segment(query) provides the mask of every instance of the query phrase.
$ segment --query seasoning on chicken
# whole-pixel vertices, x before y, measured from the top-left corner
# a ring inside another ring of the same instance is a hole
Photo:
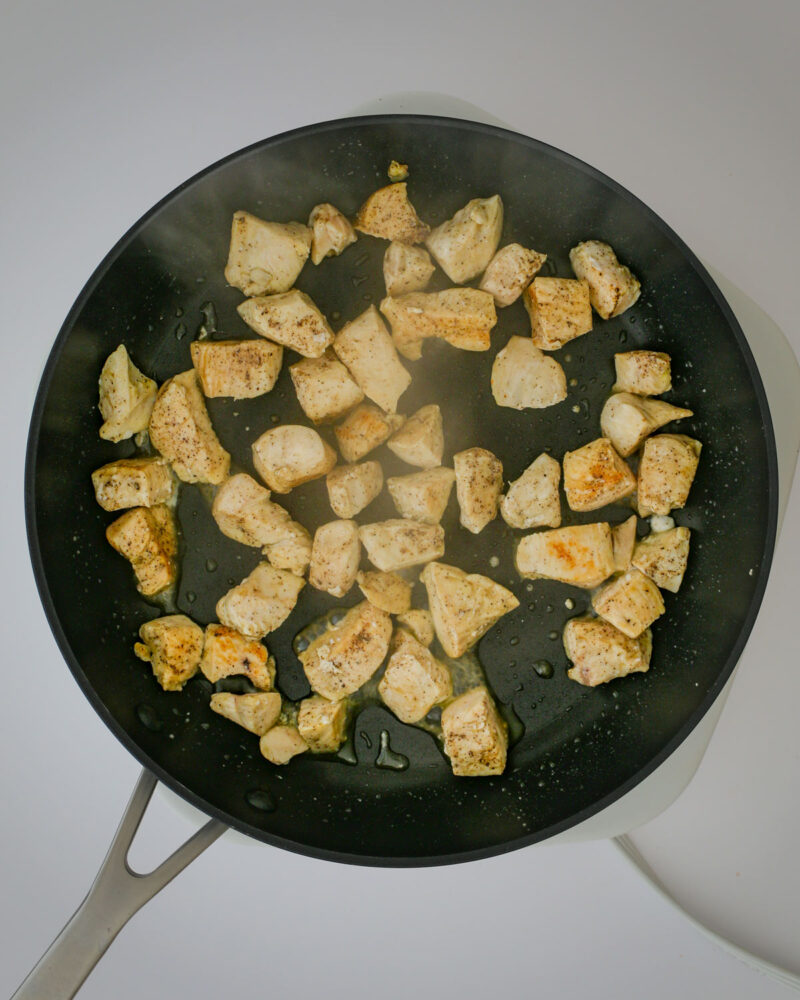
[[[309,584],[316,589],[324,591],[336,597],[343,597],[354,585],[360,561],[361,550],[357,523],[352,520],[336,520],[323,525],[316,530],[313,541],[309,571]]]
[[[631,455],[649,435],[671,421],[683,419],[694,415],[691,410],[678,407],[661,400],[644,398],[625,392],[619,392],[610,396],[603,407],[600,418],[601,430],[604,436],[610,440],[618,453],[624,457]]]
[[[342,328],[336,337],[333,348],[340,360],[347,368],[362,392],[385,411],[395,413],[399,399],[411,383],[411,376],[399,360],[396,349],[380,315],[374,306],[370,306],[365,312]]]
[[[493,298],[488,292],[468,288],[452,288],[437,292],[411,292],[395,297],[385,297],[380,304],[380,310],[390,322],[393,340],[399,353],[410,360],[418,360],[421,356],[423,339],[442,338],[456,348],[469,351],[484,351],[489,349],[491,343],[490,332],[498,321]]]
[[[492,392],[497,405],[517,409],[549,407],[563,401],[567,395],[566,377],[562,367],[555,359],[544,354],[536,347],[530,338],[512,336],[504,348],[499,351],[492,366],[491,379]]]
[[[503,205],[499,194],[486,199],[472,199],[451,218],[432,230],[426,241],[426,245],[439,265],[454,283],[463,284],[478,276],[484,271],[494,255],[499,243],[503,224]]]
[[[493,700],[487,689],[481,686],[470,690],[456,698],[443,710],[441,718],[445,752],[450,760],[453,774],[457,776],[478,777],[502,774],[506,766],[508,741],[506,724],[499,715]]]
[[[115,511],[137,506],[148,507],[168,503],[174,495],[175,484],[171,470],[166,460],[160,456],[116,460],[101,467],[92,473],[92,482],[98,504],[106,511]]]
[[[498,250],[487,266],[480,281],[479,288],[493,295],[496,305],[502,308],[514,303],[533,279],[547,259],[546,255],[526,248],[516,242],[505,246]]]
[[[276,493],[287,493],[297,486],[327,474],[336,465],[336,454],[314,429],[299,425],[283,425],[265,432],[252,444],[253,462],[256,470],[270,488]]]
[[[402,426],[404,418],[397,414],[385,414],[372,404],[361,404],[347,416],[343,422],[333,429],[341,453],[346,462],[357,462],[375,448],[387,440],[389,436]]]
[[[603,319],[620,315],[638,300],[641,290],[640,282],[626,266],[620,264],[613,249],[604,242],[592,240],[580,243],[570,250],[569,258],[576,277],[586,281],[589,286],[591,304]]]
[[[636,488],[636,478],[628,466],[617,453],[609,440],[601,437],[572,452],[567,452],[563,459],[564,488],[568,504],[573,511],[592,511],[617,501],[633,493]]]
[[[435,270],[435,266],[425,248],[392,241],[385,253],[383,261],[383,272],[387,296],[399,296],[406,293],[424,290],[428,284]]]
[[[522,577],[531,579],[546,578],[589,589],[598,586],[615,571],[610,525],[602,522],[564,527],[534,533],[523,538],[518,545],[515,556],[516,567]]]
[[[369,559],[377,569],[386,572],[393,572],[440,558],[444,553],[444,531],[440,525],[432,525],[406,519],[390,519],[385,521],[364,525],[359,530],[360,538]]]
[[[441,464],[444,448],[444,441],[441,411],[438,405],[430,404],[419,409],[392,435],[387,444],[388,448],[399,458],[408,464],[427,469],[436,467]]]
[[[297,721],[298,731],[311,753],[334,753],[339,750],[346,737],[347,707],[346,701],[331,701],[317,694],[304,700],[300,703]]]
[[[448,668],[434,657],[427,648],[407,632],[402,643],[390,656],[383,676],[378,686],[378,692],[383,702],[403,723],[412,724],[421,721],[434,706],[442,702],[452,694],[452,680]]]
[[[563,634],[563,642],[566,655],[573,665],[566,674],[569,678],[585,686],[594,687],[635,672],[646,672],[649,668],[652,645],[652,634],[648,628],[636,638],[630,638],[609,623],[600,618],[573,618],[567,622]]]
[[[299,594],[305,583],[302,578],[288,571],[277,569],[263,561],[239,584],[230,589],[216,604],[216,613],[221,623],[252,638],[262,638],[279,627],[287,618],[295,606]]]
[[[250,339],[246,340],[196,341],[190,345],[192,363],[199,377],[204,395],[209,398],[230,397],[237,399],[254,398],[269,392],[273,388],[281,370],[283,351],[281,346],[265,340]]]
[[[210,700],[210,709],[258,736],[262,736],[274,726],[280,716],[281,710],[281,695],[274,692],[237,694],[226,692],[213,693]]]
[[[407,475],[389,478],[386,483],[395,506],[401,517],[430,524],[439,524],[447,506],[455,480],[454,470],[440,466]]]
[[[145,596],[153,596],[168,588],[175,582],[177,575],[174,559],[177,551],[177,538],[172,511],[162,504],[150,508],[138,507],[127,511],[108,526],[106,530],[107,539],[114,549],[130,562],[135,574],[139,592]]]
[[[135,643],[134,652],[138,658],[150,663],[156,680],[166,692],[181,690],[187,681],[195,675],[199,666],[203,649],[203,630],[185,615],[176,614],[163,617],[145,623],[139,628],[140,643]]]
[[[683,435],[663,434],[646,439],[640,462],[638,478],[638,504],[640,516],[645,517],[651,514],[668,515],[671,510],[682,508],[685,504],[698,467],[702,446],[699,441]]]
[[[308,750],[308,746],[305,741],[294,726],[286,725],[275,725],[260,738],[259,747],[262,756],[274,765],[285,765],[295,756]]]
[[[302,269],[310,251],[312,234],[309,228],[297,222],[283,223],[267,222],[245,211],[236,211],[233,217],[229,254],[225,274],[226,281],[231,285],[238,288],[247,296],[281,293],[290,289]]]
[[[671,359],[667,353],[644,350],[635,350],[615,354],[616,383],[613,387],[614,392],[628,392],[643,396],[659,395],[671,389]]]
[[[248,326],[262,337],[295,351],[305,357],[314,358],[322,356],[334,340],[334,335],[325,317],[307,294],[295,289],[281,294],[250,298],[241,303],[237,308],[238,313]]]
[[[377,608],[391,614],[399,614],[410,611],[412,584],[407,581],[397,574],[378,571],[367,571],[358,573],[356,578],[359,588],[366,599]]]
[[[631,638],[636,638],[666,611],[660,591],[653,581],[633,566],[623,574],[604,586],[592,599],[592,605],[596,613]]]
[[[245,635],[235,629],[222,624],[213,623],[206,626],[203,653],[199,669],[211,684],[230,676],[244,676],[257,688],[263,691],[271,691],[274,687],[276,670],[274,659],[261,642]]]
[[[354,223],[356,229],[368,235],[393,241],[409,244],[423,242],[430,231],[429,227],[419,219],[408,197],[406,182],[397,182],[388,185],[372,193],[361,207]]]
[[[616,571],[623,572],[630,566],[637,535],[637,518],[635,513],[625,521],[611,528],[613,558]]]
[[[270,564],[277,569],[285,569],[299,576],[303,575],[310,565],[312,542],[309,532],[298,522],[290,520],[280,538],[271,544],[265,545],[262,551]]]
[[[364,394],[343,364],[330,351],[318,358],[307,358],[290,366],[289,370],[300,405],[308,418],[316,424],[337,420],[363,400]]]
[[[212,505],[212,515],[223,534],[243,544],[256,547],[272,544],[281,538],[291,518],[285,509],[270,500],[270,492],[245,473],[233,475],[224,482],[217,492]]]
[[[356,234],[348,219],[331,203],[320,203],[312,209],[308,221],[312,233],[311,248],[311,258],[314,265],[318,265],[327,257],[340,255],[346,248],[357,240]]]
[[[651,579],[661,589],[676,593],[681,585],[688,561],[691,530],[685,527],[675,527],[665,531],[654,532],[637,542],[631,561],[632,565]]]
[[[339,518],[348,519],[358,514],[380,494],[383,486],[383,473],[378,461],[368,461],[360,464],[338,466],[326,475],[326,482],[330,505]]]
[[[399,625],[404,626],[413,637],[424,646],[428,647],[432,644],[435,634],[432,617],[428,610],[413,608],[397,615],[397,621]]]
[[[592,330],[592,315],[588,283],[579,280],[550,277],[536,277],[523,293],[523,300],[530,318],[533,344],[542,350],[557,350],[570,341]]]
[[[147,429],[148,424],[158,388],[156,382],[146,377],[130,360],[126,347],[121,344],[105,361],[99,379],[99,408],[104,422],[99,431],[100,438],[117,443]]]
[[[561,471],[558,461],[542,452],[527,468],[518,479],[510,483],[507,493],[500,499],[500,513],[509,526],[520,529],[543,527],[557,528],[561,523],[561,506],[559,494],[559,486]]]
[[[151,413],[149,431],[152,444],[171,464],[176,475],[185,482],[219,484],[227,478],[230,464],[230,455],[221,445],[211,423],[196,372],[192,369],[175,376],[165,382],[160,389]]]
[[[474,447],[453,455],[453,459],[456,481],[456,492],[460,510],[460,524],[474,534],[478,533],[492,520],[497,516],[503,485],[503,467],[499,459],[491,452],[482,448]]]

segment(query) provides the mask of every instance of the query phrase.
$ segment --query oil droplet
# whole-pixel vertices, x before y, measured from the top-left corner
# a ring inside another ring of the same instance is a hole
[[[274,799],[269,792],[264,789],[256,789],[246,793],[245,798],[248,804],[255,809],[264,812],[271,812],[275,810],[276,806]]]
[[[271,423],[275,424],[279,423],[280,419],[279,415],[273,413],[270,417]]]
[[[538,676],[546,679],[552,677],[554,673],[554,669],[552,665],[549,661],[543,659],[537,661],[533,664],[533,668]]]
[[[341,318],[341,314],[338,310],[334,310],[331,314],[331,318],[336,321],[340,319]]]
[[[519,637],[515,636],[510,639],[510,645],[514,646],[518,644],[519,644]]]
[[[230,577],[227,578],[227,583],[229,587],[232,587],[236,585],[236,582],[234,578]]]
[[[392,750],[389,744],[389,734],[387,730],[383,730],[380,735],[380,750],[375,763],[377,767],[401,771],[407,769],[409,765],[409,761],[407,757]]]
[[[366,275],[353,275],[351,278],[351,282],[354,288],[356,288],[368,279]]]
[[[621,331],[618,338],[621,343],[625,343],[627,340],[627,334],[625,331]]]
[[[548,614],[552,613],[554,609],[552,605],[548,604],[545,609]]]
[[[146,704],[141,704],[136,709],[138,718],[147,729],[153,732],[160,732],[163,728],[163,723],[153,708]]]
[[[536,610],[536,602],[532,602],[527,605],[529,611],[533,611],[532,612]]]
[[[360,267],[362,265],[367,262],[369,254],[363,253],[357,258],[353,262],[356,267]]]
[[[580,409],[581,409],[579,405],[576,404],[571,407],[571,411],[576,414],[580,413]]]
[[[577,387],[579,381],[575,378],[571,378],[568,383],[570,387]]]
[[[575,606],[574,602],[571,598],[567,598],[564,602],[565,606],[568,610],[572,610]]]
[[[525,590],[528,592],[532,592],[534,588],[532,583],[527,583],[525,586]]]
[[[184,338],[187,332],[187,326],[183,323],[179,323],[176,327],[174,332],[176,339],[181,340]]]
[[[363,741],[367,749],[371,749],[373,744],[371,737],[364,731],[362,731],[358,734]]]
[[[496,556],[491,556],[489,560],[490,566],[494,568],[498,567],[500,563],[500,559]]]
[[[205,567],[208,572],[215,572],[218,567],[217,562],[213,559],[210,558],[206,560]]]
[[[358,762],[356,753],[352,742],[349,738],[336,754],[337,759],[349,765],[356,765]]]
[[[566,354],[564,360],[568,363],[572,361],[572,357],[571,354]]]
[[[184,312],[183,308],[179,307],[177,307],[175,313],[175,317],[179,318],[183,316]]]
[[[190,603],[194,603],[197,597],[196,593],[192,591],[186,591],[186,600]]]
[[[554,641],[558,639],[559,635],[559,633],[555,630],[553,630],[548,633],[548,638],[552,641]]]
[[[310,644],[308,638],[304,636],[299,636],[294,639],[293,646],[294,652],[298,654],[306,650]]]

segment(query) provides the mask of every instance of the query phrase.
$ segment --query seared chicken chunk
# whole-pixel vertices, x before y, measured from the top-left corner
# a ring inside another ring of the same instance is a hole
[[[392,631],[391,619],[387,613],[364,601],[350,610],[341,621],[312,642],[299,656],[309,682],[314,691],[332,701],[337,701],[355,692],[377,671],[387,654]]]
[[[397,510],[401,517],[430,524],[439,524],[447,506],[455,479],[455,472],[450,468],[438,467],[398,477],[392,477],[387,480],[387,487]]]
[[[399,360],[396,349],[380,315],[374,306],[370,306],[364,313],[343,327],[336,337],[333,348],[340,360],[344,364],[363,393],[387,412],[395,412],[399,398],[404,393],[411,381],[411,376]]]
[[[237,694],[225,692],[212,693],[210,704],[211,710],[261,737],[274,726],[280,716],[281,708],[281,695],[274,692]]]
[[[554,405],[565,399],[567,395],[566,377],[562,367],[555,359],[544,354],[538,349],[530,338],[512,336],[504,348],[498,353],[492,366],[491,379],[492,392],[497,405],[520,410],[526,408],[542,408]]]
[[[203,653],[199,669],[211,684],[230,676],[245,676],[257,688],[263,691],[271,691],[274,686],[276,672],[274,658],[270,656],[266,647],[259,641],[243,634],[235,629],[221,624],[213,623],[206,626]]]
[[[399,614],[410,611],[411,597],[412,585],[397,574],[378,571],[367,571],[357,573],[357,583],[364,596],[372,605],[390,614]]]
[[[435,266],[426,250],[422,247],[412,246],[398,242],[391,242],[385,253],[383,263],[383,271],[387,296],[397,296],[410,292],[421,291],[426,287],[435,270]]]
[[[245,211],[237,211],[233,217],[229,254],[225,274],[226,281],[231,285],[238,288],[247,296],[281,293],[290,289],[302,269],[310,251],[312,234],[309,228],[297,222],[283,223],[267,222]]]
[[[690,539],[690,530],[685,527],[675,527],[669,530],[652,533],[637,543],[631,561],[633,565],[651,579],[660,588],[674,593],[679,590],[688,562]]]
[[[438,562],[431,562],[423,571],[420,578],[427,590],[429,607],[437,637],[447,655],[453,658],[458,658],[474,645],[501,617],[518,607],[519,601],[511,592],[489,578],[479,574],[468,574],[456,567]]]
[[[661,594],[654,582],[633,566],[623,574],[606,585],[593,597],[592,604],[595,612],[630,638],[636,638],[656,620],[664,612],[665,608]]]
[[[457,776],[477,777],[503,774],[506,765],[508,741],[506,725],[498,713],[492,698],[486,687],[477,687],[454,699],[442,712],[442,728],[445,752],[450,760],[453,774]]]
[[[651,514],[668,515],[671,510],[682,508],[685,504],[697,470],[702,445],[699,441],[683,435],[663,434],[646,439],[643,449],[639,468],[638,489],[638,503],[640,516],[644,517]]]
[[[125,346],[121,344],[105,361],[99,379],[99,408],[104,422],[99,431],[100,437],[116,443],[129,438],[147,428],[158,388],[156,383],[144,375],[130,360]]]
[[[649,667],[652,643],[650,630],[646,630],[638,638],[630,638],[609,623],[600,618],[573,618],[564,626],[563,641],[566,654],[573,665],[568,671],[569,678],[583,685],[593,687],[635,672],[646,672]]]
[[[341,254],[345,248],[355,242],[358,237],[349,221],[336,207],[329,203],[320,203],[312,209],[308,221],[312,233],[311,248],[311,258],[314,265],[318,265],[327,257]]]
[[[624,572],[630,566],[637,535],[637,518],[635,514],[625,521],[611,528],[613,556],[616,571]]]
[[[382,443],[403,424],[404,418],[396,414],[386,415],[376,407],[369,404],[362,404],[346,417],[344,421],[333,429],[343,458],[348,462],[356,462]]]
[[[659,395],[671,389],[671,359],[667,353],[644,350],[635,350],[615,354],[616,383],[613,387],[614,391],[634,393],[641,396]]]
[[[166,506],[158,505],[151,508],[138,507],[127,511],[106,528],[106,537],[112,547],[130,562],[136,577],[138,590],[145,596],[154,596],[173,584],[178,576],[174,561],[177,550],[177,537],[172,513]]]
[[[619,454],[624,457],[631,455],[649,435],[671,421],[693,416],[692,410],[677,407],[661,400],[644,398],[625,392],[612,394],[605,403],[600,417],[601,429],[604,436],[609,439]]]
[[[347,719],[347,701],[330,701],[318,694],[303,700],[300,704],[297,722],[299,734],[312,753],[335,753],[341,746],[345,739],[345,730]]]
[[[318,358],[307,358],[290,366],[289,370],[299,402],[307,417],[314,423],[330,422],[338,419],[363,400],[364,394],[350,375],[346,367],[329,352]]]
[[[388,166],[387,173],[390,181],[394,182],[406,180],[409,175],[409,169],[407,164],[401,163],[393,159]]]
[[[355,228],[367,235],[408,244],[418,243],[424,241],[429,232],[429,227],[418,218],[417,214],[408,198],[406,182],[399,182],[390,184],[372,193],[360,209],[355,219]]]
[[[385,521],[364,525],[359,530],[360,538],[370,560],[377,569],[386,572],[392,572],[407,568],[439,558],[444,554],[444,532],[440,525],[432,525],[406,519],[391,519]]]
[[[586,281],[589,286],[591,304],[604,320],[619,315],[631,306],[638,300],[641,289],[640,282],[626,266],[620,264],[614,251],[608,244],[594,240],[580,243],[569,251],[570,261],[576,277]]]
[[[148,507],[169,502],[174,495],[175,485],[170,467],[164,458],[159,456],[117,460],[101,467],[92,473],[92,482],[98,504],[106,511],[115,511],[137,506]]]
[[[431,709],[452,694],[452,682],[449,670],[444,664],[434,658],[428,649],[408,633],[399,647],[390,655],[384,675],[377,688],[382,700],[401,722],[409,724],[418,722],[426,716]]]
[[[361,550],[357,523],[352,520],[337,520],[321,526],[316,530],[313,541],[309,571],[309,584],[336,597],[343,597],[354,585],[360,561]]]
[[[253,398],[267,393],[273,388],[281,370],[283,351],[281,346],[265,340],[194,341],[190,346],[192,362],[200,380],[204,395],[209,398],[230,397],[237,399]]]
[[[306,357],[313,358],[322,356],[334,340],[334,335],[326,319],[309,296],[296,289],[280,294],[250,298],[239,305],[236,310],[247,325],[262,337],[289,348]]]
[[[262,638],[279,627],[287,618],[295,606],[299,593],[305,582],[302,578],[288,571],[277,569],[267,563],[262,562],[239,584],[230,589],[217,603],[216,610],[220,622],[252,638]]]
[[[286,725],[275,725],[262,736],[259,742],[259,748],[262,755],[274,765],[285,765],[295,756],[308,750],[308,746],[305,741],[294,726]]]
[[[383,474],[380,464],[376,461],[369,461],[359,464],[339,466],[327,474],[326,481],[330,505],[338,517],[346,519],[354,517],[370,504],[381,492],[383,485]]]
[[[496,252],[484,271],[479,287],[493,295],[497,307],[507,307],[516,301],[546,261],[547,256],[524,247],[516,242],[505,246]]]
[[[271,489],[278,493],[287,493],[297,486],[327,474],[336,465],[336,454],[314,429],[299,425],[284,425],[265,432],[252,444],[253,462],[257,471]]]
[[[538,527],[558,527],[561,523],[561,506],[559,494],[559,486],[561,471],[559,463],[551,457],[543,453],[532,462],[519,478],[510,484],[508,491],[500,500],[500,512],[504,520],[513,528],[528,529]]]
[[[277,569],[285,569],[299,576],[303,575],[310,565],[312,542],[309,532],[298,522],[291,520],[287,523],[285,531],[278,540],[264,546],[262,552],[270,564]]]
[[[227,479],[218,490],[212,505],[212,515],[223,534],[243,544],[256,547],[272,544],[282,537],[291,518],[286,510],[270,500],[270,492],[245,473],[239,473]]]
[[[540,578],[553,579],[564,583],[586,588],[596,587],[610,576],[615,570],[610,526],[605,522],[582,525],[576,525],[539,532],[524,537],[518,545],[515,558],[518,571],[522,577],[534,579]]]
[[[219,484],[227,478],[230,464],[230,455],[221,445],[215,433],[208,414],[196,372],[192,369],[174,376],[162,385],[152,411],[149,424],[149,434],[154,447],[170,461],[177,476],[185,482]]]
[[[424,646],[429,647],[433,641],[435,633],[432,617],[428,610],[413,608],[397,615],[397,622],[408,630],[414,638]]]
[[[408,464],[427,469],[440,466],[444,448],[444,441],[441,411],[438,405],[431,404],[422,407],[399,428],[389,439],[387,446],[394,454]]]
[[[615,502],[633,493],[636,488],[636,478],[627,465],[617,453],[609,440],[605,438],[599,438],[572,452],[567,452],[563,459],[564,488],[570,509],[577,511],[591,511]]]
[[[400,354],[412,361],[421,358],[422,340],[434,337],[442,338],[456,348],[471,351],[484,351],[489,349],[491,343],[490,332],[498,320],[493,299],[490,293],[471,288],[452,288],[437,292],[411,292],[396,297],[386,297],[380,304],[380,310],[390,322],[394,342]]]
[[[523,293],[523,300],[530,318],[533,344],[543,350],[557,350],[570,341],[592,330],[592,316],[588,283],[579,280],[550,277],[536,277]]]
[[[456,482],[456,492],[460,510],[460,524],[474,534],[478,533],[492,520],[497,516],[503,484],[503,469],[500,461],[491,451],[476,447],[454,454],[453,459]]]
[[[484,271],[494,255],[499,243],[503,224],[503,205],[499,194],[487,199],[473,199],[448,220],[432,230],[426,241],[428,248],[439,265],[454,283],[463,284],[478,276]]]
[[[134,650],[137,657],[151,664],[154,676],[165,691],[181,690],[186,682],[197,673],[203,649],[203,630],[186,616],[177,613],[147,622],[140,627],[139,633],[142,643],[135,643]]]

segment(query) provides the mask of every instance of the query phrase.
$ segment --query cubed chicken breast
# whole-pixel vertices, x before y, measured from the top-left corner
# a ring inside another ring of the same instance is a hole
[[[318,265],[327,257],[340,255],[346,248],[357,240],[357,236],[350,222],[336,207],[329,203],[320,203],[313,208],[308,219],[308,225],[312,232],[311,249],[311,258],[314,265]]]
[[[573,665],[566,674],[569,678],[585,686],[594,687],[635,672],[646,672],[649,668],[652,643],[650,630],[646,630],[638,638],[630,638],[609,623],[600,618],[572,618],[564,627],[563,642],[566,655]]]
[[[428,524],[406,519],[390,519],[385,521],[364,525],[359,530],[360,538],[369,559],[377,569],[386,572],[393,572],[438,559],[444,554],[444,532],[441,526]]]
[[[309,571],[309,584],[316,589],[324,591],[336,597],[342,597],[354,586],[360,561],[361,551],[357,523],[352,520],[336,520],[323,525],[316,530],[313,541]]]
[[[637,535],[637,518],[635,514],[625,521],[611,528],[613,556],[616,571],[623,572],[630,566]]]
[[[177,538],[173,515],[170,509],[161,504],[150,508],[138,507],[127,511],[106,528],[106,537],[112,547],[131,563],[137,582],[137,589],[145,596],[154,596],[171,586],[178,577],[174,560],[177,550]]]
[[[387,486],[395,506],[401,517],[430,524],[439,524],[447,506],[455,479],[454,470],[440,466],[403,476],[392,477],[387,480]]]
[[[620,315],[638,300],[641,289],[640,282],[625,265],[620,264],[614,251],[608,244],[593,240],[580,243],[569,251],[570,261],[576,277],[586,281],[589,286],[591,304],[600,316],[604,319]]]
[[[297,486],[325,475],[336,465],[336,453],[320,436],[314,429],[299,425],[283,425],[265,432],[252,444],[253,462],[258,473],[275,493],[287,493]]]
[[[536,579],[540,578],[553,579],[564,583],[589,589],[598,586],[615,571],[610,525],[602,522],[582,525],[575,525],[534,533],[523,538],[517,547],[515,559],[518,572],[524,578]]]
[[[395,413],[399,399],[411,383],[411,376],[400,361],[390,335],[380,315],[374,306],[370,306],[364,313],[343,327],[336,337],[333,348],[340,361],[344,364],[363,393],[385,411]]]
[[[361,404],[347,416],[343,422],[333,429],[341,453],[346,462],[356,462],[387,440],[389,436],[402,426],[404,418],[396,414],[385,414],[376,407],[369,404]]]
[[[441,268],[454,283],[463,284],[475,278],[484,271],[494,255],[500,240],[503,223],[503,204],[499,194],[486,199],[477,198],[470,201],[451,218],[431,231],[426,241],[426,245]]]
[[[277,765],[285,765],[294,757],[308,750],[308,745],[294,726],[286,725],[275,725],[260,738],[259,747],[261,754],[271,763]]]
[[[652,533],[637,543],[631,562],[638,569],[652,580],[661,589],[676,593],[681,585],[688,561],[691,530],[685,527],[675,527],[670,530]]]
[[[496,305],[502,308],[514,303],[530,283],[546,261],[547,256],[524,247],[516,242],[505,246],[496,252],[483,273],[479,287],[493,295]]]
[[[502,774],[506,766],[508,742],[506,725],[498,713],[492,697],[485,687],[476,687],[456,698],[443,710],[441,718],[445,752],[450,760],[453,774],[457,776],[478,777]]]
[[[254,398],[272,391],[281,370],[283,349],[280,345],[264,340],[250,339],[246,340],[196,341],[190,345],[192,363],[199,377],[204,395],[209,398],[230,397],[237,399]]]
[[[354,229],[375,237],[408,244],[423,242],[430,231],[429,227],[419,219],[408,197],[407,186],[403,181],[388,185],[372,193],[361,207],[356,217]]]
[[[384,278],[387,296],[398,296],[406,293],[425,290],[435,270],[435,266],[426,250],[418,246],[413,246],[398,242],[391,242],[384,255],[383,266]]]
[[[397,615],[397,622],[407,630],[419,642],[424,646],[428,647],[432,644],[435,634],[432,616],[428,610],[411,608],[411,609]]]
[[[645,517],[651,514],[668,515],[671,510],[684,507],[697,470],[702,445],[699,441],[683,435],[661,434],[647,439],[643,448],[639,467],[638,488],[638,503],[640,516]]]
[[[262,552],[270,564],[277,569],[285,569],[299,576],[303,575],[308,568],[311,560],[312,540],[308,531],[296,521],[290,520],[286,525],[286,529],[277,540],[263,547]]]
[[[412,584],[397,574],[378,571],[367,571],[357,573],[357,581],[359,588],[366,599],[377,608],[391,614],[400,614],[410,610],[411,600]]]
[[[99,408],[104,422],[99,432],[101,438],[117,443],[147,429],[158,388],[157,383],[146,377],[130,360],[126,347],[121,344],[105,361],[99,379]]]
[[[166,692],[181,690],[187,681],[197,673],[203,650],[203,630],[185,615],[177,614],[163,617],[144,623],[139,630],[141,642],[135,644],[134,651],[138,658],[150,663],[156,680]]]
[[[504,520],[513,528],[526,529],[541,527],[557,528],[561,523],[561,504],[559,494],[559,485],[561,474],[560,463],[546,454],[542,453],[532,462],[518,479],[510,483],[508,491],[500,500],[500,512]]]
[[[592,599],[592,605],[596,613],[609,622],[626,635],[635,639],[659,617],[664,613],[665,607],[661,594],[655,583],[633,566],[623,574],[604,586]]]
[[[347,701],[332,701],[318,695],[315,695],[301,701],[297,718],[298,731],[311,753],[336,753],[346,739]]]
[[[305,357],[314,358],[322,356],[334,341],[334,335],[326,319],[308,295],[296,289],[280,294],[250,298],[241,303],[237,308],[238,313],[248,326],[261,336],[271,341],[293,350]]]
[[[147,507],[168,503],[174,497],[175,483],[169,464],[162,456],[115,460],[92,472],[92,482],[98,504],[106,511],[116,511],[138,506]]]
[[[307,358],[290,366],[289,370],[295,389],[298,401],[306,415],[311,421],[317,424],[337,420],[363,400],[364,394],[343,364],[330,351],[318,358]]]
[[[170,462],[176,475],[185,482],[219,484],[227,478],[230,464],[230,455],[222,446],[212,426],[196,372],[192,369],[174,376],[163,384],[158,394],[150,416],[149,433],[153,446]]]
[[[592,327],[592,316],[589,289],[587,282],[577,280],[552,277],[536,277],[523,293],[523,300],[530,318],[533,344],[542,350],[557,350],[570,341],[591,331]]]
[[[223,534],[243,544],[256,547],[273,544],[283,536],[291,519],[289,514],[284,508],[270,500],[270,492],[245,473],[239,473],[227,479],[218,490],[212,504],[212,515]]]
[[[316,693],[332,701],[338,701],[353,693],[371,678],[381,665],[388,651],[392,632],[391,619],[387,613],[364,601],[350,610],[341,621],[313,641],[299,656],[310,685]]]
[[[421,356],[423,339],[440,338],[457,348],[469,351],[487,351],[491,344],[490,332],[498,321],[493,298],[489,293],[474,288],[451,288],[437,292],[413,292],[383,299],[379,309],[390,322],[393,340],[399,353],[410,360],[418,360]]]
[[[408,464],[427,469],[436,467],[441,464],[444,447],[443,429],[441,411],[437,404],[429,404],[421,408],[402,424],[389,439],[387,446],[395,455]]]
[[[442,702],[452,694],[452,680],[448,668],[434,657],[426,647],[407,634],[401,646],[390,655],[384,674],[378,686],[378,692],[383,702],[402,723],[411,724],[421,721],[434,706]]]
[[[237,724],[255,735],[262,736],[274,726],[280,716],[281,708],[281,695],[274,692],[237,694],[226,692],[213,693],[209,702],[212,711]]]
[[[512,336],[504,348],[499,351],[492,366],[491,379],[492,392],[497,405],[517,409],[549,407],[563,401],[567,395],[567,385],[565,373],[558,361],[542,353],[529,338]]]
[[[437,638],[446,654],[453,658],[460,657],[469,649],[503,616],[518,607],[519,601],[511,592],[486,576],[478,574],[468,574],[457,567],[433,561],[426,566],[420,577],[427,590],[429,607]]]
[[[615,354],[616,383],[613,388],[615,392],[628,392],[643,396],[659,395],[671,390],[671,359],[667,353],[644,350],[635,350]]]
[[[671,421],[683,419],[694,415],[691,410],[678,407],[661,400],[644,398],[625,392],[620,392],[610,396],[604,405],[600,418],[601,430],[604,437],[609,439],[618,453],[623,457],[627,457],[637,450],[646,437]]]
[[[592,511],[617,501],[633,493],[636,488],[636,478],[628,466],[617,453],[609,440],[605,438],[599,438],[572,452],[567,452],[563,459],[564,488],[568,504],[574,511]]]
[[[267,222],[245,211],[236,211],[233,217],[229,254],[225,274],[225,280],[248,296],[271,294],[288,291],[302,270],[311,248],[312,232],[308,227],[296,222],[285,223]]]
[[[270,691],[274,689],[276,671],[274,659],[261,642],[223,624],[213,623],[206,626],[203,653],[199,669],[210,683],[234,676],[244,676],[257,688],[262,691]]]
[[[217,603],[216,610],[220,622],[253,638],[262,638],[279,627],[286,619],[294,608],[299,594],[305,583],[302,578],[288,571],[277,569],[263,561],[239,584],[230,589]]]
[[[326,481],[330,505],[338,517],[346,519],[352,518],[366,508],[380,493],[383,487],[383,474],[379,461],[367,461],[359,464],[338,466],[327,474]]]
[[[499,459],[491,452],[482,448],[474,447],[453,455],[457,498],[460,510],[460,524],[475,535],[497,516],[503,485],[503,467]]]
[[[387,170],[387,175],[392,182],[403,181],[407,179],[409,175],[409,169],[407,164],[392,160]]]

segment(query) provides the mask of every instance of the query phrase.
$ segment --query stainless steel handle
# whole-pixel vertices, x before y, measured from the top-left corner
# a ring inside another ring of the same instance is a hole
[[[222,822],[210,820],[151,873],[142,874],[132,870],[127,861],[129,850],[158,781],[148,770],[143,770],[101,867],[85,899],[50,947],[13,996],[12,1000],[67,1000],[74,996],[121,929],[131,917],[227,829]]]

